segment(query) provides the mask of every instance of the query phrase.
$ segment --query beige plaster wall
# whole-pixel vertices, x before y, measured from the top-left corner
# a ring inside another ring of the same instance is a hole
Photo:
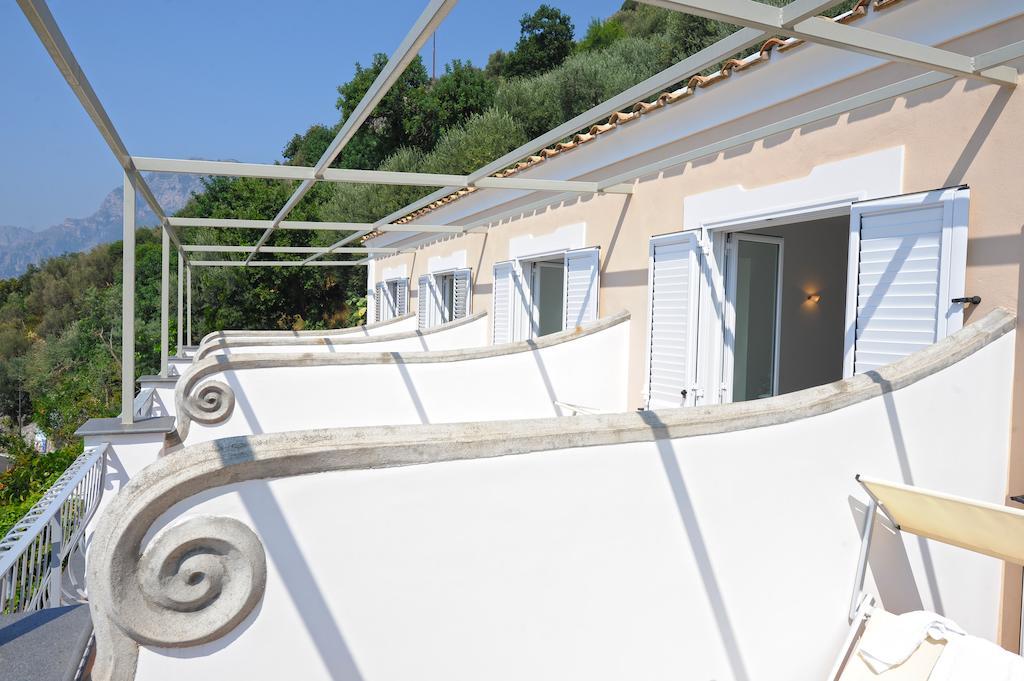
[[[997,305],[1017,309],[1024,197],[1021,179],[1024,168],[1024,93],[961,81],[927,89],[876,111],[859,112],[836,121],[764,143],[671,173],[638,182],[634,195],[594,196],[501,224],[483,232],[448,238],[406,254],[378,260],[377,270],[403,262],[408,264],[413,288],[419,275],[425,272],[428,258],[464,249],[473,272],[473,310],[491,310],[493,263],[508,259],[508,239],[525,235],[546,235],[567,224],[586,222],[586,244],[601,246],[600,316],[627,308],[639,323],[633,325],[631,343],[630,404],[640,406],[643,387],[648,243],[650,236],[681,230],[685,196],[739,184],[749,189],[805,176],[817,165],[901,145],[905,148],[904,193],[966,183],[971,187],[967,294],[983,296],[982,305],[967,311],[967,320]]]

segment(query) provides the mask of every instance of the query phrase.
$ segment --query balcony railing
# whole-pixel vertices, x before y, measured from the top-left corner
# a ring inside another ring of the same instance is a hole
[[[83,541],[86,527],[98,507],[103,492],[106,444],[86,449],[46,493],[0,542],[0,614],[12,614],[59,606],[71,600],[79,600],[73,595],[65,595],[64,585],[67,577],[73,582],[82,575],[67,574],[70,560],[85,547]]]

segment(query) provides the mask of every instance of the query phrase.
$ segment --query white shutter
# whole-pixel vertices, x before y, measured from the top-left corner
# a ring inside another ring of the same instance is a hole
[[[599,276],[599,248],[587,248],[567,251],[565,257],[564,298],[564,329],[568,330],[597,319],[598,311]]]
[[[396,299],[394,302],[394,316],[405,316],[408,312],[409,282],[409,278],[402,278],[397,281],[396,290]]]
[[[433,276],[426,274],[419,277],[417,293],[418,298],[417,302],[418,306],[417,314],[418,328],[423,329],[429,328],[430,325],[428,316],[429,314],[429,281]]]
[[[963,305],[951,301],[964,295],[966,266],[967,206],[969,191],[965,188],[954,188],[855,203],[851,211],[850,254],[847,301],[845,375],[874,370],[926,347],[962,327]]]
[[[384,301],[384,295],[382,290],[384,285],[381,281],[375,285],[374,294],[374,321],[379,322],[383,320],[382,313]]]
[[[382,294],[383,306],[381,317],[382,322],[392,319],[396,316],[395,298],[390,285],[390,281],[385,280],[382,284]]]
[[[494,270],[492,316],[492,343],[497,344],[511,342],[513,338],[513,302],[515,270],[515,263],[508,261],[494,264]]]
[[[691,232],[657,237],[651,240],[649,251],[649,304],[648,384],[647,395],[648,409],[693,405],[697,395],[696,357],[701,257],[697,236]]]
[[[454,283],[453,286],[453,319],[459,319],[468,316],[470,309],[470,295],[471,273],[469,268],[455,270],[453,274]]]

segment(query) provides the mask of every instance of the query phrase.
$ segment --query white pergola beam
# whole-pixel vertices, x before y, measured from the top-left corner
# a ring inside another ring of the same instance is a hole
[[[354,261],[342,261],[320,260],[309,263],[297,260],[291,261],[264,261],[258,260],[247,263],[243,260],[222,260],[218,261],[195,261],[191,262],[191,267],[290,267],[311,266],[334,267],[360,266],[366,264],[366,260]]]
[[[254,251],[255,246],[235,245],[185,245],[184,249],[188,252],[217,253],[250,253]],[[276,247],[264,246],[260,251],[266,253],[280,253],[303,254],[323,253],[327,247]],[[400,249],[388,247],[342,247],[334,250],[335,253],[371,253],[392,254],[397,253]]]
[[[485,177],[475,181],[464,175],[372,170],[338,169],[326,169],[320,178],[315,177],[315,168],[279,165],[133,157],[136,167],[144,171],[240,177],[256,177],[269,179],[321,181],[339,183],[442,187],[449,186],[565,192],[594,193],[598,191],[596,182],[570,181],[513,177],[501,178]],[[611,187],[604,191],[611,193],[631,193],[631,187]]]
[[[794,24],[809,18],[819,15],[826,10],[837,4],[834,0],[795,0],[781,8],[781,20],[780,22],[783,27],[790,27]]]
[[[1024,54],[1024,40],[1022,40],[987,52],[974,57],[975,68],[980,69],[988,69],[993,67],[997,67],[1007,62],[1014,60]],[[1004,68],[1013,68],[1004,66]]]
[[[236,177],[249,177],[288,180],[314,179],[314,168],[310,167],[275,164],[263,164],[226,161],[214,161],[194,159],[181,159],[133,156],[132,161],[140,171],[213,176]]]
[[[413,232],[458,233],[462,231],[462,227],[449,225],[423,225],[401,224],[376,225],[372,223],[295,221],[294,221],[283,221],[277,228],[284,230],[301,230],[344,231],[375,230],[385,232]],[[272,224],[271,220],[224,219],[218,218],[193,218],[169,217],[170,225],[181,228],[193,227],[197,228],[258,229],[266,229]]]
[[[455,5],[456,0],[431,0],[431,1],[345,122],[315,166],[315,177],[320,178],[342,151],[377,105],[403,73],[408,65],[417,55],[420,49]],[[272,224],[260,238],[253,253],[246,258],[247,263],[253,259],[277,227],[313,186],[315,180],[304,180],[275,217]]]
[[[1004,86],[1017,86],[1017,70],[1004,66],[977,69],[974,58],[946,50],[836,22],[822,17],[814,17],[795,24],[793,31],[795,36],[821,44],[884,59],[911,64],[925,69],[989,82]]]
[[[777,8],[751,0],[639,0],[645,3],[734,24],[771,32],[780,32],[796,38],[886,60],[911,64],[928,70],[1010,86],[1016,86],[1016,71],[1008,67],[977,68],[974,59],[965,55],[840,23],[827,18],[814,16],[793,22],[794,17],[807,14],[813,3],[806,3],[786,15],[785,8]]]
[[[60,72],[105,141],[123,170],[131,178],[131,183],[159,220],[180,253],[182,244],[175,230],[168,224],[166,215],[148,184],[134,165],[125,145],[72,51],[44,0],[18,0],[19,6]]]

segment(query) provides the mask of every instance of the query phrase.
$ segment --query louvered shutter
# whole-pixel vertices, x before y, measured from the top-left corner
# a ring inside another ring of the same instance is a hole
[[[419,277],[417,293],[418,299],[417,301],[418,305],[417,315],[418,329],[424,329],[429,328],[430,324],[429,316],[430,302],[429,280],[432,279],[432,275],[426,274]]]
[[[383,283],[376,283],[374,291],[374,321],[379,322],[383,320],[382,313],[384,301],[383,288]]]
[[[648,386],[647,395],[648,409],[694,405],[697,394],[696,350],[697,346],[697,314],[699,299],[701,255],[697,235],[688,232],[651,239],[649,251],[649,305]]]
[[[381,282],[377,287],[377,322],[387,322],[393,316],[391,306],[391,294],[388,289],[387,282]]]
[[[943,338],[962,326],[963,305],[951,301],[964,295],[966,259],[968,189],[954,188],[855,203],[851,211],[850,259],[847,301],[845,375],[874,370],[907,356]]]
[[[568,251],[565,256],[564,301],[564,329],[571,329],[597,319],[598,309],[599,277],[599,248],[588,248]]]
[[[512,261],[495,263],[494,268],[492,315],[492,343],[497,344],[511,342],[513,338],[513,305],[515,265]]]
[[[459,269],[454,271],[453,276],[453,319],[458,319],[466,317],[470,312],[470,286],[471,282],[469,269]]]
[[[396,286],[396,299],[394,302],[394,316],[405,316],[408,312],[409,278],[402,278],[397,281]]]

